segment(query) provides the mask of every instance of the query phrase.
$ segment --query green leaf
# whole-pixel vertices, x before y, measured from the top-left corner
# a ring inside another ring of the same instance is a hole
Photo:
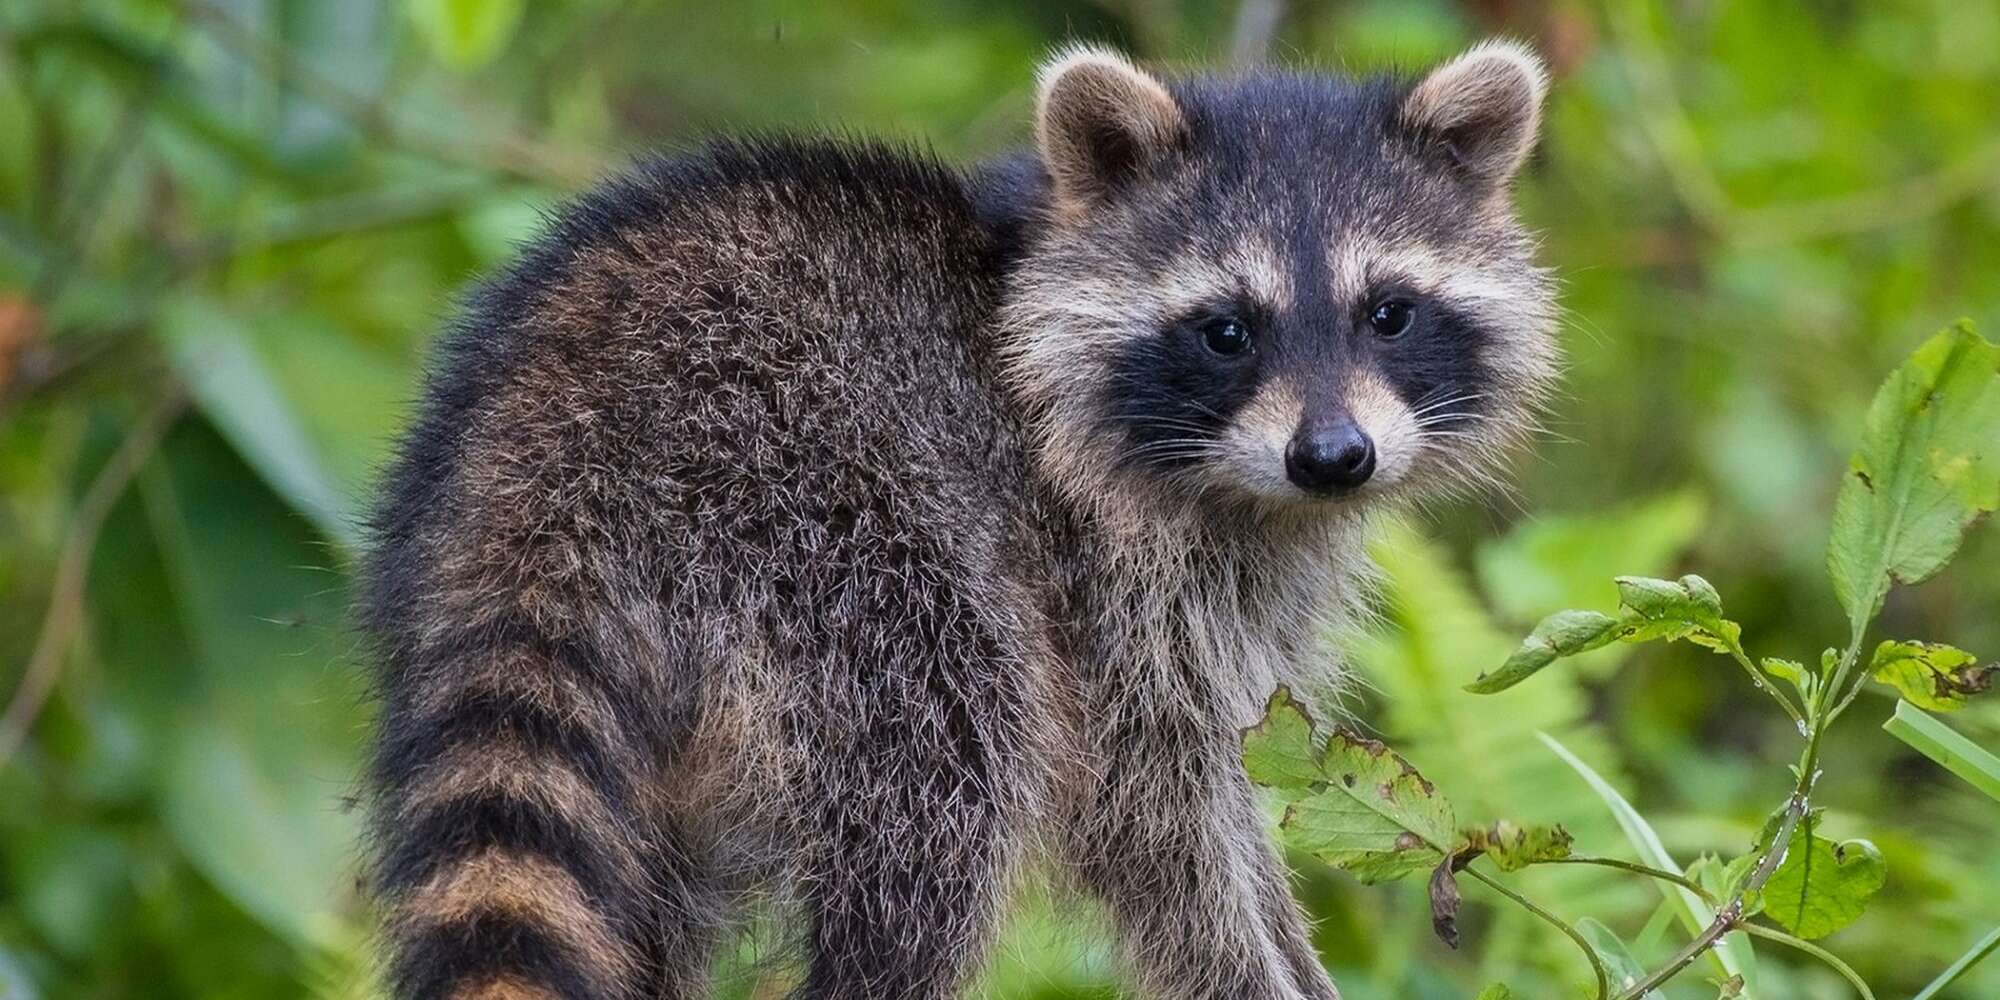
[[[1910,703],[1929,711],[1953,711],[1964,706],[1969,698],[1989,690],[1998,665],[1979,665],[1972,654],[1945,644],[1893,640],[1882,642],[1875,651],[1869,666],[1869,676],[1893,687]]]
[[[1705,506],[1699,494],[1677,491],[1605,511],[1567,515],[1538,512],[1536,517],[1523,520],[1503,538],[1480,547],[1475,558],[1479,582],[1500,614],[1513,621],[1534,621],[1563,608],[1586,604],[1600,591],[1602,581],[1622,572],[1661,572],[1670,567],[1703,528]]]
[[[1303,707],[1297,704],[1288,688],[1280,686],[1269,699],[1264,717],[1243,733],[1243,754],[1245,767],[1253,781],[1294,797],[1307,791],[1316,783],[1324,780],[1321,753],[1315,745],[1314,726]]]
[[[1816,835],[1818,817],[1816,812],[1803,817],[1795,827],[1785,857],[1764,886],[1760,896],[1764,914],[1789,931],[1808,940],[1824,937],[1850,924],[1864,912],[1870,898],[1881,888],[1886,877],[1886,863],[1873,844],[1863,839],[1837,843]]]
[[[1474,1000],[1515,1000],[1516,995],[1507,985],[1500,983],[1494,983],[1481,990]]]
[[[1614,816],[1642,861],[1653,867],[1677,874],[1684,874],[1651,826],[1621,794],[1565,746],[1547,734],[1538,734],[1543,743],[1574,770],[1597,794]],[[1657,888],[1669,901],[1677,904],[1683,927],[1691,934],[1699,933],[1714,921],[1715,913],[1694,891],[1670,883],[1657,882]],[[1730,934],[1718,941],[1712,953],[1726,975],[1742,975],[1746,982],[1754,982],[1754,958],[1749,945],[1740,935]]]
[[[1775,657],[1764,657],[1759,662],[1761,669],[1767,674],[1787,681],[1800,695],[1802,704],[1812,704],[1817,683],[1816,675],[1806,669],[1803,664],[1790,659]]]
[[[1687,639],[1721,653],[1736,649],[1741,627],[1723,618],[1720,599],[1712,586],[1699,576],[1689,575],[1675,581],[1623,575],[1615,580],[1621,599],[1621,613],[1617,618],[1586,610],[1563,610],[1543,619],[1497,671],[1481,675],[1465,689],[1478,694],[1494,694],[1519,683],[1560,658],[1586,652],[1617,642]]]
[[[198,407],[253,469],[281,496],[314,522],[326,536],[356,548],[360,544],[357,524],[302,425],[297,410],[239,320],[213,301],[197,295],[177,299],[163,309],[161,320],[175,368],[192,389]]]
[[[1461,846],[1454,854],[1483,853],[1504,871],[1516,871],[1534,864],[1570,857],[1573,838],[1563,826],[1523,826],[1507,820],[1500,820],[1486,827],[1469,828],[1461,832]]]
[[[1601,843],[1619,833],[1587,788],[1554,755],[1520,751],[1544,731],[1555,734],[1603,774],[1619,774],[1619,759],[1601,724],[1589,718],[1589,696],[1582,681],[1568,669],[1496,695],[1474,695],[1463,691],[1465,663],[1501,663],[1521,638],[1502,631],[1445,548],[1403,524],[1381,533],[1369,547],[1385,575],[1381,605],[1385,626],[1357,639],[1352,648],[1355,669],[1384,702],[1376,722],[1399,750],[1417,761],[1461,816],[1484,819],[1505,816],[1524,825],[1562,822],[1579,843]],[[1517,874],[1518,885],[1534,896],[1561,899],[1581,913],[1625,907],[1637,886],[1622,875],[1595,865],[1539,865]],[[1487,934],[1523,941],[1522,959],[1559,965],[1570,960],[1568,939],[1534,932],[1524,925],[1535,917],[1514,908],[1501,908]]]
[[[1992,798],[2000,801],[2000,758],[1905,701],[1899,701],[1891,718],[1885,722],[1883,728],[1937,763],[1971,783]]]
[[[1464,689],[1479,694],[1497,693],[1518,684],[1557,659],[1605,646],[1620,639],[1621,624],[1618,620],[1597,612],[1565,609],[1543,619],[1497,671],[1482,674]]]
[[[1382,744],[1341,729],[1332,733],[1322,752],[1316,752],[1309,720],[1285,691],[1274,696],[1268,718],[1246,734],[1246,765],[1258,781],[1296,794],[1280,824],[1293,846],[1316,855],[1367,883],[1393,880],[1443,863],[1454,826],[1450,804],[1404,759]]]
[[[502,52],[515,33],[525,8],[525,0],[408,0],[406,12],[441,63],[461,72],[475,70],[487,64]]]
[[[1729,652],[1740,639],[1740,626],[1723,618],[1720,598],[1712,586],[1700,576],[1688,575],[1676,581],[1626,576],[1615,580],[1629,622],[1637,622],[1622,638],[1626,641],[1684,638],[1719,652]]]
[[[1644,967],[1618,935],[1599,921],[1587,917],[1576,920],[1574,927],[1598,955],[1608,974],[1614,991],[1622,992],[1640,983],[1646,975]],[[1656,999],[1660,995],[1655,991],[1649,991],[1642,996]]]
[[[163,447],[162,475],[140,481],[195,654],[195,669],[174,712],[158,764],[159,809],[174,842],[211,883],[266,926],[297,944],[319,947],[339,937],[350,914],[343,906],[351,881],[359,817],[341,806],[361,767],[357,735],[365,724],[363,672],[326,647],[343,612],[339,597],[309,565],[324,557],[323,546],[280,499],[264,489],[232,448],[199,421],[187,421]]]
[[[1854,453],[1836,503],[1827,563],[1837,597],[1856,628],[1873,618],[1892,583],[1917,583],[1936,573],[1955,554],[1966,526],[1980,513],[2000,508],[2000,348],[1981,337],[1964,321],[1928,339],[1878,390],[1867,416],[1862,443]]]

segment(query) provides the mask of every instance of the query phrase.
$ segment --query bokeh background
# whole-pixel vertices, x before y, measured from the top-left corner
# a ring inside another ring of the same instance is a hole
[[[1846,634],[1821,570],[1827,512],[1869,393],[1922,337],[1960,315],[2000,332],[2000,5],[1990,0],[1231,0],[827,0],[637,3],[500,0],[12,0],[0,5],[0,698],[0,997],[368,997],[371,945],[353,880],[354,777],[367,730],[366,670],[343,615],[370,478],[407,411],[423,349],[465,283],[502,261],[558,199],[638,152],[732,129],[831,125],[918,138],[969,161],[1026,139],[1033,64],[1065,38],[1107,39],[1168,65],[1271,61],[1359,72],[1419,68],[1495,31],[1534,40],[1558,77],[1545,140],[1520,197],[1566,287],[1568,387],[1515,495],[1439,513],[1388,539],[1384,627],[1359,650],[1358,720],[1399,745],[1456,799],[1463,817],[1566,822],[1590,853],[1630,856],[1601,803],[1532,737],[1555,732],[1624,788],[1680,859],[1739,852],[1788,786],[1796,736],[1727,663],[1684,645],[1603,653],[1490,701],[1458,690],[1542,614],[1563,605],[1610,606],[1612,573],[1699,570],[1718,585],[1756,653],[1808,660]],[[1869,695],[1835,732],[1821,794],[1834,837],[1870,836],[1889,858],[1890,881],[1867,917],[1829,940],[1887,996],[1906,996],[2000,919],[2000,809],[1874,728],[1890,701]],[[1329,961],[1353,1000],[1461,998],[1500,978],[1529,998],[1570,996],[1585,973],[1566,941],[1469,883],[1464,945],[1453,952],[1433,938],[1420,886],[1363,887],[1305,863],[1300,879]],[[1892,597],[1881,631],[2000,654],[2000,532],[1987,527],[1943,578]],[[993,997],[1113,996],[1102,938],[1090,921],[1028,906],[983,987]],[[1570,871],[1516,882],[1566,917],[1594,916],[1655,960],[1679,944],[1652,886]],[[1832,975],[1760,945],[1764,997],[1847,997]],[[726,975],[732,995],[776,996],[783,963],[751,962]],[[2000,742],[2000,707],[1985,705],[1954,720],[1988,747]],[[2000,997],[1998,960],[1948,996]],[[1667,996],[1714,997],[1701,965]]]

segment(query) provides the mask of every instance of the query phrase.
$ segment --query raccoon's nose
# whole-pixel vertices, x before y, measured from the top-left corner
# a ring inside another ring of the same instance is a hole
[[[1375,468],[1375,450],[1370,437],[1351,421],[1342,421],[1334,426],[1302,426],[1291,440],[1286,451],[1286,469],[1288,478],[1298,487],[1309,492],[1323,495],[1359,487],[1369,479]]]

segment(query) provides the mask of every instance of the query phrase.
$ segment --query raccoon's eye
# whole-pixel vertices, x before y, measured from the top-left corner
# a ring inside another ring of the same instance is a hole
[[[1369,324],[1376,334],[1385,339],[1394,339],[1404,334],[1412,324],[1416,310],[1414,304],[1402,299],[1386,299],[1376,304],[1371,310],[1368,317]]]
[[[1201,329],[1204,345],[1212,352],[1221,356],[1237,356],[1249,350],[1252,339],[1248,327],[1238,319],[1227,317],[1220,317],[1209,321]]]

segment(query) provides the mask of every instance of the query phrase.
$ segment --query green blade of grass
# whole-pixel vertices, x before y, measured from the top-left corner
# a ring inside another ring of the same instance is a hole
[[[2000,758],[1906,701],[1899,700],[1892,717],[1883,724],[1884,729],[1948,770],[1964,779],[1994,799],[2000,800]]]
[[[1685,873],[1668,852],[1651,826],[1624,797],[1589,766],[1554,738],[1545,733],[1537,733],[1542,742],[1577,773],[1602,800],[1619,824],[1642,861],[1656,868],[1678,874]],[[1746,986],[1742,996],[1746,1000],[1754,1000],[1754,957],[1747,941],[1741,934],[1730,934],[1718,941],[1711,952],[1726,976],[1742,976]],[[1669,902],[1675,905],[1682,924],[1690,934],[1700,934],[1715,918],[1715,912],[1699,896],[1685,888],[1665,882],[1657,882],[1658,887]]]
[[[1932,1000],[1969,970],[2000,947],[2000,927],[1996,927],[1915,996],[1911,1000]]]

